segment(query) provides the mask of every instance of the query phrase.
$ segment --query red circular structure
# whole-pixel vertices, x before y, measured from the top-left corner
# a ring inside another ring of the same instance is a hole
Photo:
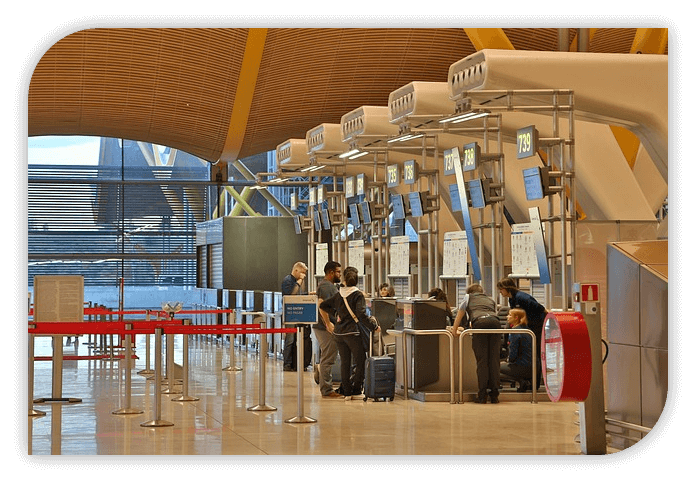
[[[542,335],[541,353],[542,369],[546,390],[552,402],[567,401],[584,401],[587,397],[590,388],[592,373],[592,365],[590,339],[584,317],[579,312],[552,312],[545,317]]]

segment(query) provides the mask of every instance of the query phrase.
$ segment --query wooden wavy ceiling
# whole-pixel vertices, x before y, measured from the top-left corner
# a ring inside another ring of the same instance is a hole
[[[92,135],[124,138],[171,146],[210,161],[217,161],[224,147],[247,39],[247,29],[89,29],[71,34],[55,43],[40,60],[30,82],[28,104],[28,135]],[[239,158],[273,149],[288,138],[304,138],[308,130],[322,123],[338,123],[342,115],[362,105],[385,106],[392,91],[412,81],[446,81],[449,65],[476,51],[462,28],[452,29],[268,29]],[[557,29],[503,29],[515,48],[522,50],[557,50]],[[629,53],[636,29],[598,29],[591,44],[591,51]]]

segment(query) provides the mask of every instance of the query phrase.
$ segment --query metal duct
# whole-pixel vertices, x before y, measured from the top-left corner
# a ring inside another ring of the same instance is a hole
[[[389,108],[385,106],[362,106],[343,115],[340,122],[343,142],[348,143],[355,141],[362,137],[364,139],[360,144],[364,146],[387,141],[392,136],[398,135],[399,131],[399,127],[390,123],[389,114]]]
[[[297,169],[305,167],[310,164],[310,158],[308,154],[307,144],[305,139],[290,139],[276,147],[276,154],[277,166],[281,169]]]
[[[448,76],[451,99],[457,99],[470,90],[570,89],[574,91],[575,113],[578,119],[622,126],[635,133],[646,148],[663,178],[667,181],[668,171],[668,58],[664,55],[634,55],[579,52],[557,52],[498,50],[485,49],[471,55],[451,65]]]
[[[338,155],[344,152],[348,151],[349,146],[342,141],[341,128],[340,124],[334,124],[324,123],[306,132],[306,142],[309,154],[317,155],[323,158],[332,159],[338,159]]]
[[[449,84],[445,82],[412,82],[392,92],[389,96],[389,118],[392,123],[398,123],[406,121],[410,118],[423,116],[428,117],[432,120],[436,120],[454,113],[456,105],[449,97]]]

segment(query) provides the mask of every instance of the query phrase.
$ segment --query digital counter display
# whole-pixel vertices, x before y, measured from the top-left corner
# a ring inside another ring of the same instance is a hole
[[[386,176],[387,180],[387,188],[393,188],[398,187],[400,183],[399,174],[399,165],[391,165],[387,166]]]
[[[478,167],[480,159],[480,148],[476,142],[474,142],[463,146],[463,152],[462,171],[465,172],[474,170]]]
[[[517,130],[517,159],[527,158],[536,154],[538,146],[538,132],[533,125]]]
[[[470,199],[472,208],[484,208],[486,205],[486,198],[483,184],[481,179],[476,179],[468,182],[468,186]]]
[[[359,212],[359,208],[358,204],[353,203],[355,204],[350,204],[349,207],[351,222],[355,227],[357,227],[361,225],[361,220]]]
[[[360,203],[363,224],[370,224],[372,221],[372,216],[371,209],[370,205],[368,201],[364,201]]]

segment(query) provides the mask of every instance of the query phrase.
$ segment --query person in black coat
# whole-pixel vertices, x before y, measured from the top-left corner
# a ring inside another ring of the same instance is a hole
[[[319,305],[319,313],[329,329],[332,314],[336,321],[332,327],[341,361],[341,388],[346,399],[362,394],[365,372],[366,353],[358,324],[362,324],[372,331],[379,330],[379,326],[367,315],[364,293],[357,288],[358,272],[355,267],[346,267],[343,274],[345,286],[339,288],[339,292]],[[355,364],[355,374],[351,380],[351,359]]]

